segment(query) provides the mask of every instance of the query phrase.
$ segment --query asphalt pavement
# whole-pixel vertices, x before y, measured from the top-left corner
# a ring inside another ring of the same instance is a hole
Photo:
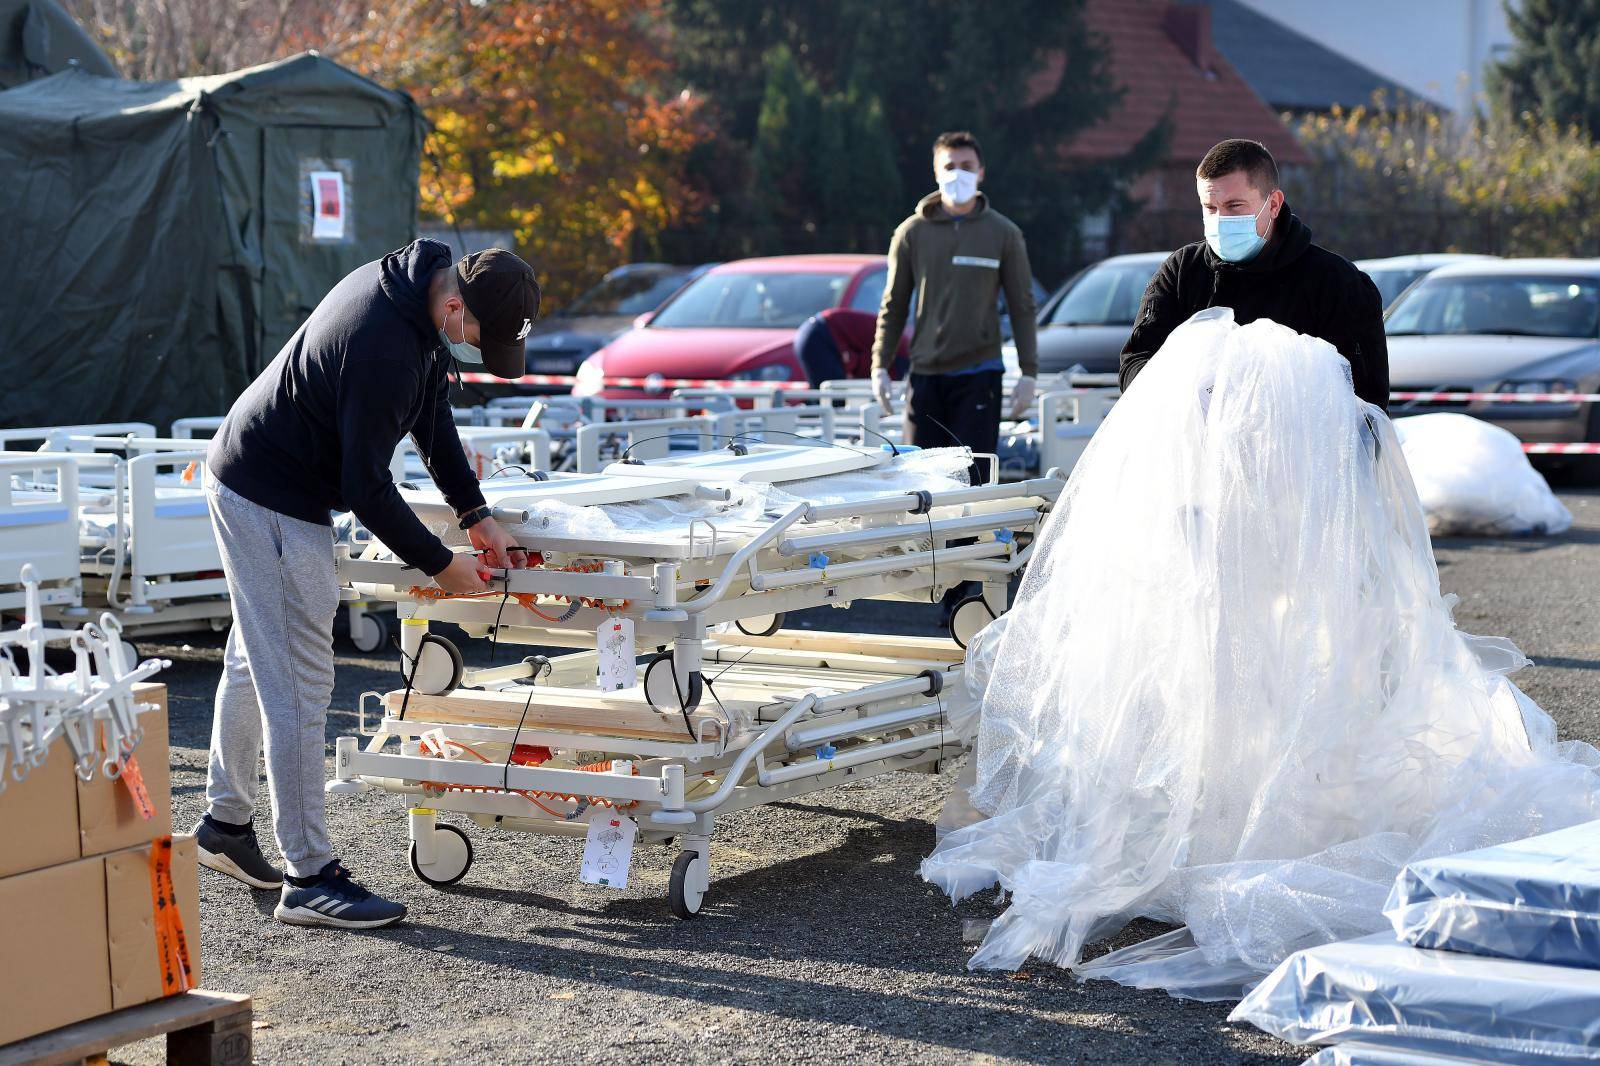
[[[392,929],[355,933],[290,928],[269,917],[276,897],[202,870],[202,984],[255,996],[257,1061],[275,1063],[566,1062],[833,1062],[1295,1063],[1311,1053],[1225,1021],[1228,1006],[1181,1001],[1104,982],[1083,983],[1053,966],[1033,962],[1020,973],[967,972],[963,924],[996,915],[989,894],[955,906],[916,876],[954,770],[939,775],[896,773],[730,817],[720,824],[712,852],[712,885],[700,917],[687,923],[671,917],[665,899],[673,852],[641,846],[627,891],[577,884],[582,842],[468,829],[476,860],[463,882],[442,892],[422,884],[409,871],[404,803],[384,793],[330,797],[330,829],[344,861],[370,888],[409,904],[411,919]],[[1562,495],[1578,521],[1565,536],[1523,540],[1443,540],[1436,545],[1443,588],[1462,597],[1456,618],[1464,631],[1510,637],[1537,663],[1516,680],[1555,717],[1565,737],[1600,743],[1600,492],[1571,490]],[[143,645],[143,652],[168,657],[175,821],[187,829],[203,811],[205,758],[222,642],[209,638],[189,645]],[[342,643],[328,740],[356,731],[354,707],[361,691],[396,687],[395,653],[360,656]],[[863,632],[934,633],[936,607],[865,603],[846,612],[825,608],[790,623]],[[123,1062],[163,1062],[161,1044],[150,1041],[113,1055]],[[1115,941],[1130,943],[1162,928],[1143,922]],[[270,842],[270,823],[257,816],[262,839]]]

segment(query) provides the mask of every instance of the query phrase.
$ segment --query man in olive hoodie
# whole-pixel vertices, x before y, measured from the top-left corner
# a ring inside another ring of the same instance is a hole
[[[978,187],[984,176],[981,148],[970,132],[946,132],[934,142],[934,172],[940,191],[927,195],[893,235],[888,255],[889,267],[873,347],[873,382],[876,401],[891,414],[889,370],[915,294],[917,303],[907,385],[905,421],[907,441],[919,447],[966,446],[978,453],[995,453],[1003,403],[1001,341],[997,296],[1003,290],[1011,319],[1022,377],[1013,393],[1012,413],[1018,416],[1032,404],[1037,363],[1034,301],[1026,246],[1019,227],[991,207]],[[982,473],[974,463],[974,481]]]

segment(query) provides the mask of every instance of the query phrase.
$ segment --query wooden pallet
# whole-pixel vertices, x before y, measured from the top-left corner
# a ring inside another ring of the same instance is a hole
[[[180,1066],[248,1066],[253,1061],[252,1038],[252,999],[244,995],[196,990],[99,1016],[0,1048],[0,1066],[103,1063],[110,1049],[166,1033],[168,1062]]]

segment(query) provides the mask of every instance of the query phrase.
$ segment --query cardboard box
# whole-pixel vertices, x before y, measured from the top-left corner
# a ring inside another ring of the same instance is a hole
[[[6,877],[75,860],[80,857],[76,780],[70,746],[62,738],[52,745],[44,763],[34,769],[21,781],[8,781],[0,796],[0,877]],[[9,767],[0,766],[0,773],[9,773]]]
[[[111,1009],[116,1010],[159,999],[164,995],[152,897],[150,858],[152,845],[104,856],[107,936],[110,970]],[[191,965],[191,987],[199,987],[200,955],[197,862],[197,845],[194,836],[182,835],[173,837],[171,873]]]
[[[0,912],[7,920],[6,934],[0,941],[0,1046],[118,1009],[161,999],[164,993],[157,936],[150,865],[152,844],[0,879]],[[173,837],[171,873],[191,965],[191,987],[199,987],[200,923],[198,908],[197,847],[192,835]]]
[[[106,891],[103,860],[95,857],[0,879],[0,915],[5,915],[6,927],[0,948],[0,1045],[105,1013],[112,1009],[111,985],[106,926]]]
[[[148,821],[141,816],[125,783],[119,779],[109,778],[97,769],[91,782],[78,782],[77,797],[80,856],[89,857],[140,845],[172,833],[171,810],[170,764],[167,719],[167,693],[164,685],[146,684],[134,688],[138,702],[155,705],[158,709],[138,716],[144,735],[134,754],[155,813]]]

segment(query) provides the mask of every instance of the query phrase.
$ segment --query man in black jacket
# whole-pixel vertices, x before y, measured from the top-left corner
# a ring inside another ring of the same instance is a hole
[[[1121,354],[1119,380],[1125,391],[1174,330],[1196,312],[1213,306],[1231,308],[1238,324],[1265,318],[1332,344],[1350,363],[1354,392],[1365,401],[1387,409],[1389,378],[1382,300],[1374,283],[1345,258],[1312,243],[1312,233],[1287,207],[1273,156],[1262,144],[1238,139],[1219,142],[1201,161],[1196,174],[1206,237],[1169,255],[1147,288],[1131,335]]]
[[[503,378],[523,374],[524,340],[538,312],[541,293],[529,266],[511,253],[491,248],[454,263],[448,246],[425,238],[357,269],[333,288],[266,369],[235,403],[208,450],[206,486],[234,614],[215,703],[205,816],[195,829],[202,863],[261,889],[282,888],[275,915],[289,924],[369,929],[399,921],[406,908],[362,889],[334,857],[327,835],[323,791],[326,716],[334,681],[332,627],[338,603],[330,512],[347,509],[397,556],[450,594],[486,592],[484,565],[525,566],[513,539],[490,516],[453,424],[447,374],[452,359],[482,365]],[[408,433],[477,553],[454,553],[406,506],[390,476],[390,459]],[[287,878],[262,856],[252,825],[263,743],[278,846],[288,868]]]

